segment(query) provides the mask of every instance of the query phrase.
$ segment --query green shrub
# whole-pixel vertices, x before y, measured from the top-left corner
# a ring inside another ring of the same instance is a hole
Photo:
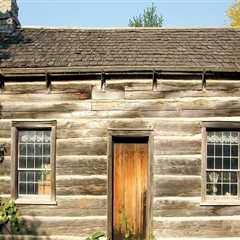
[[[101,232],[97,232],[93,234],[86,239],[87,240],[98,240],[102,237],[105,237],[105,234]]]
[[[3,231],[4,229],[10,233],[14,233],[19,231],[20,229],[21,219],[20,214],[15,204],[12,200],[8,200],[2,201],[4,200],[0,199],[0,231]]]

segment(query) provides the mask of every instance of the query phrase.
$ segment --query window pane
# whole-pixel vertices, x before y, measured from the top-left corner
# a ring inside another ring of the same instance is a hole
[[[231,161],[231,169],[238,169],[238,158],[232,158]]]
[[[222,182],[227,183],[231,182],[230,181],[230,173],[228,172],[223,172],[222,176],[223,174]]]
[[[43,144],[43,155],[50,155],[50,144],[45,144],[47,143]]]
[[[34,168],[34,157],[27,157],[27,168]]]
[[[224,158],[223,161],[223,168],[226,169],[230,169],[230,158]]]
[[[35,144],[35,156],[42,156],[42,144]]]
[[[232,172],[230,173],[231,177],[231,183],[237,183],[237,173],[236,172]]]
[[[222,147],[223,146],[218,144],[216,145],[215,146],[215,156],[220,156],[220,158],[223,154]]]
[[[230,195],[230,185],[228,184],[223,184],[223,195],[228,195],[226,196]]]
[[[227,156],[230,157],[230,145],[223,145],[223,149],[224,155],[226,158]]]
[[[208,156],[207,161],[207,168],[210,169],[214,169],[214,158],[209,158]]]
[[[20,150],[19,154],[22,155],[24,155],[24,157],[27,153],[27,145],[25,144],[20,144]]]
[[[207,147],[207,155],[210,156],[214,156],[214,146],[212,143],[210,146],[210,143]]]
[[[19,131],[19,144],[18,169],[18,184],[19,184],[18,188],[19,194],[23,194],[34,195],[38,194],[43,195],[49,195],[51,189],[50,152],[50,131],[46,130],[29,130],[27,131]],[[48,169],[47,171],[43,169]],[[24,170],[19,169],[24,169]]]
[[[231,148],[231,156],[233,157],[237,157],[238,155],[238,145],[232,145]]]
[[[26,158],[27,157],[19,157],[19,168],[26,168],[26,160],[27,162]]]
[[[222,169],[222,158],[215,158],[215,169]]]
[[[233,195],[237,195],[237,184],[231,184],[231,194]]]
[[[42,168],[42,157],[35,157],[35,168]]]
[[[26,183],[25,182],[23,183],[19,183],[19,194],[26,194],[27,193],[26,190]]]

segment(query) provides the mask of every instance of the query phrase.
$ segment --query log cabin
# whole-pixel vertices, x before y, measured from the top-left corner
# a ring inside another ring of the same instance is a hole
[[[240,239],[240,29],[218,28],[175,29],[153,28],[125,28],[115,29],[25,28],[20,26],[16,0],[0,0],[0,190],[1,198],[14,200],[26,223],[26,228],[13,235],[2,231],[0,239],[29,239],[80,240],[97,231],[105,231],[109,240],[121,240],[127,232],[138,240],[163,239]]]

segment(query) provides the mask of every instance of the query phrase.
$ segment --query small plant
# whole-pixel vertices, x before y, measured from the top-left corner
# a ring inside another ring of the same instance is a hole
[[[99,240],[104,237],[105,237],[105,234],[101,232],[95,232],[95,233],[88,237],[86,240]]]
[[[121,217],[120,221],[121,225],[124,229],[125,230],[123,238],[123,240],[130,240],[134,239],[133,236],[132,232],[133,232],[131,227],[128,221],[127,215],[124,208],[123,210],[122,208],[121,213]]]
[[[14,233],[20,231],[21,219],[20,214],[15,204],[12,200],[8,200],[4,201],[1,199],[0,200],[0,230],[1,232],[4,228],[9,233]]]

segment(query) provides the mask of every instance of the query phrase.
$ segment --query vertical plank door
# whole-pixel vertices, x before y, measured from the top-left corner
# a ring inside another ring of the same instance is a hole
[[[124,235],[132,235],[131,239],[144,240],[146,237],[146,203],[147,181],[148,152],[148,143],[115,143],[114,146],[113,178],[113,240],[122,240]]]

